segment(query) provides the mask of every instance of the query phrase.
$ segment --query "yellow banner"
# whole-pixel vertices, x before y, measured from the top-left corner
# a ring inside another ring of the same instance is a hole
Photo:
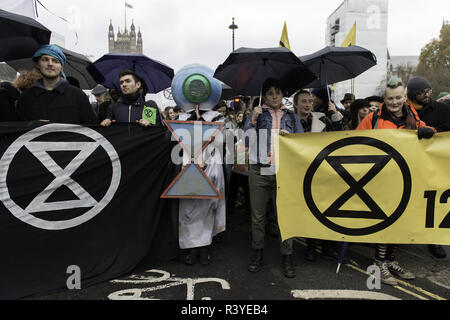
[[[378,130],[293,134],[278,139],[279,150],[277,162],[277,202],[279,225],[283,240],[293,237],[301,237],[349,242],[429,244],[450,245],[450,132],[437,134],[430,140],[418,140],[416,131],[408,130],[385,130]]]

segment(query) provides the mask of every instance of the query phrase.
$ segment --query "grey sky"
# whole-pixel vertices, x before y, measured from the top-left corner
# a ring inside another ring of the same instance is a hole
[[[144,54],[168,64],[176,71],[186,64],[197,63],[204,64],[214,69],[225,60],[231,50],[231,32],[228,28],[232,17],[236,17],[236,24],[240,27],[236,31],[235,47],[273,47],[278,45],[284,21],[286,21],[292,51],[299,56],[314,52],[325,46],[325,36],[326,18],[344,1],[340,0],[279,0],[275,1],[259,0],[151,0],[126,0],[134,7],[127,10],[127,23],[129,28],[132,18],[143,34]],[[111,19],[116,33],[119,26],[122,32],[124,28],[124,0],[101,1],[97,0],[40,0],[44,5],[55,14],[73,22],[72,27],[49,13],[38,5],[39,20],[51,29],[65,36],[65,42],[67,49],[90,55],[93,61],[108,52],[107,31]],[[391,55],[419,55],[422,47],[433,38],[437,38],[444,18],[450,19],[450,0],[389,0],[388,45]],[[78,43],[73,30],[78,34]]]

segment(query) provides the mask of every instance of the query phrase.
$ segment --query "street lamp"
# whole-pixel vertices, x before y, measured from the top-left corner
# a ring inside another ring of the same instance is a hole
[[[234,16],[232,19],[232,24],[228,28],[232,30],[232,51],[236,50],[235,49],[235,45],[234,40],[235,39],[234,34],[234,30],[238,28],[238,27],[234,22],[234,18],[235,20]]]

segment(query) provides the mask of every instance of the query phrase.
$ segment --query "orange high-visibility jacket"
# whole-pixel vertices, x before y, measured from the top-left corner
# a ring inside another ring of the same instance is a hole
[[[404,125],[399,127],[397,124],[388,119],[384,119],[381,115],[387,112],[387,110],[383,110],[386,108],[384,103],[380,106],[380,110],[376,113],[378,122],[376,129],[399,129],[404,128]],[[373,129],[372,125],[373,121],[374,113],[372,112],[363,119],[356,129],[357,130],[366,130]],[[410,104],[405,103],[406,107],[410,109],[416,121],[416,128],[423,127],[428,127],[425,122],[421,121],[415,109],[409,105]],[[429,127],[432,128],[436,133],[436,131],[433,127]]]

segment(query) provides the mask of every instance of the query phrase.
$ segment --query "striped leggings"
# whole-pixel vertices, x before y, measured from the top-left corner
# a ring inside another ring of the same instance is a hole
[[[398,245],[394,244],[377,244],[376,246],[375,257],[377,260],[382,261],[388,260],[389,261],[394,261],[395,259],[396,251],[398,247]]]

